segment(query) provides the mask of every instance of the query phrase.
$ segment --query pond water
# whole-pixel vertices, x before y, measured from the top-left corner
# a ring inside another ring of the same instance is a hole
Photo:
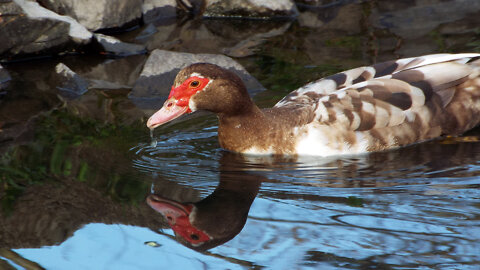
[[[4,65],[14,79],[0,95],[0,127],[1,174],[0,269],[380,269],[480,269],[480,128],[457,138],[445,138],[386,152],[352,156],[324,158],[310,157],[291,158],[244,156],[222,150],[217,141],[217,121],[214,115],[206,113],[193,114],[156,129],[152,139],[144,122],[161,104],[149,108],[129,98],[128,93],[147,56],[135,56],[117,59],[81,55]],[[268,89],[255,94],[254,99],[262,108],[272,106],[288,92],[314,79],[342,70],[385,60],[439,52],[480,52],[480,6],[477,0],[467,1],[411,1],[393,4],[388,1],[343,1],[318,8],[303,10],[298,20],[291,22],[220,21],[214,20],[151,24],[119,36],[123,40],[146,44],[150,47],[198,53],[229,53]],[[116,84],[116,88],[100,84],[83,95],[74,97],[59,89],[52,77],[55,65],[61,61],[83,76]],[[190,228],[184,238],[175,234],[164,217],[148,206],[158,204],[178,221],[193,203],[202,230],[219,241],[202,244],[202,235],[193,235]]]

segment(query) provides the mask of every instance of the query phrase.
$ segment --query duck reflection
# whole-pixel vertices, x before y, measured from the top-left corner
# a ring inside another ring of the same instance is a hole
[[[374,193],[409,192],[413,190],[404,187],[428,184],[428,188],[446,184],[466,178],[479,177],[480,128],[462,137],[432,141],[395,150],[348,157],[325,159],[306,157],[261,156],[248,156],[227,152],[222,152],[219,171],[220,177],[218,185],[211,195],[196,202],[187,202],[181,199],[171,200],[172,196],[178,195],[163,188],[148,196],[147,203],[167,220],[179,242],[195,250],[206,250],[222,244],[232,239],[243,229],[252,203],[256,196],[262,183],[265,185],[261,197],[268,199],[283,199],[307,201],[314,204],[322,202],[340,205],[357,206],[362,205],[366,207],[375,203],[366,198],[352,198],[346,195],[351,188],[367,188]],[[152,166],[155,170],[172,170],[172,167],[162,167],[163,161],[159,158]],[[190,167],[178,167],[179,170],[193,169]],[[192,183],[199,180],[189,179]]]
[[[235,167],[236,162],[242,159],[241,155],[225,152],[221,159],[220,176],[220,180],[218,185],[212,194],[197,202],[180,202],[166,198],[162,196],[154,194],[149,195],[146,200],[148,205],[165,217],[176,236],[179,242],[195,250],[206,250],[222,244],[234,238],[243,228],[246,222],[249,210],[258,192],[262,182],[262,177],[257,175],[247,173],[241,170],[237,170]]]

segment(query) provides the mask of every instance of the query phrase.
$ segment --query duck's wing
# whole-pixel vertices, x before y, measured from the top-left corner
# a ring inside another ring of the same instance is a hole
[[[312,120],[322,124],[330,125],[337,124],[347,130],[362,131],[398,125],[407,122],[411,122],[418,118],[427,121],[435,120],[434,114],[438,113],[450,104],[459,86],[470,80],[478,79],[480,67],[474,68],[469,63],[475,58],[479,58],[480,54],[438,54],[412,58],[401,59],[354,69],[339,73],[309,84],[291,93],[275,105],[274,108],[291,108],[308,107],[313,110],[315,115]]]

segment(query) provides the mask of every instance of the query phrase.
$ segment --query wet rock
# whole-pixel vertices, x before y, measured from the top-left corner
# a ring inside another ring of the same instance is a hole
[[[239,64],[234,60],[224,55],[204,54],[197,54],[173,52],[161,50],[154,50],[147,60],[140,76],[136,82],[129,97],[141,107],[148,108],[157,108],[160,101],[164,99],[169,94],[174,79],[177,73],[183,68],[191,64],[201,62],[206,62],[216,64],[232,71],[239,75],[244,82],[248,90],[252,92],[263,90],[265,88]]]
[[[116,38],[109,36],[96,33],[98,34],[94,34],[95,39],[105,52],[112,55],[119,56],[126,56],[146,53],[146,49],[144,45],[128,43],[123,42]]]
[[[298,15],[298,11],[293,1],[289,0],[267,1],[269,0],[209,0],[206,4],[205,10],[203,14],[204,17],[246,17],[261,18],[284,17],[295,17]]]
[[[6,86],[7,82],[11,80],[11,78],[7,70],[0,65],[0,90],[4,88]],[[0,98],[1,96],[2,95],[0,91]]]
[[[176,17],[177,4],[176,0],[144,0],[142,7],[143,19],[144,23],[148,23],[162,19],[171,19]]]
[[[76,0],[39,0],[40,3],[47,8],[59,14],[67,15],[75,19],[89,30],[94,31],[102,29],[117,28],[124,26],[141,18],[142,14],[142,0],[125,0],[121,1],[111,0],[84,0],[80,1]]]
[[[62,51],[68,48],[73,48],[78,45],[90,42],[92,34],[70,17],[66,16],[61,16],[40,6],[35,2],[23,0],[17,0],[13,1],[6,1],[0,3],[0,34],[0,58],[5,58],[20,55],[29,55],[49,52],[53,53]]]
[[[59,63],[55,68],[56,76],[53,77],[55,85],[57,85],[57,89],[62,91],[69,95],[77,96],[82,95],[88,91],[89,82],[85,79],[73,71],[63,63]]]

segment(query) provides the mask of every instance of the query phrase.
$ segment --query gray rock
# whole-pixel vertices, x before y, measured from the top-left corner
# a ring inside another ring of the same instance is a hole
[[[241,65],[231,58],[223,55],[182,53],[160,50],[153,51],[147,60],[140,75],[128,97],[132,99],[136,102],[138,106],[145,108],[157,108],[160,101],[166,98],[170,92],[173,81],[177,73],[183,68],[194,63],[203,62],[212,63],[228,69],[240,76],[250,93],[264,90],[264,87],[241,66]]]
[[[295,3],[291,0],[279,0],[275,1],[263,0],[208,0],[203,15],[205,17],[248,17],[261,18],[284,17],[295,17],[299,14]]]
[[[73,71],[63,63],[59,63],[55,68],[56,76],[54,76],[55,83],[58,89],[62,91],[66,94],[72,96],[77,96],[82,95],[88,91],[89,83],[88,81]]]
[[[169,19],[176,18],[176,13],[177,5],[176,0],[144,0],[142,7],[143,19],[144,23],[148,23],[162,19]]]
[[[126,56],[146,53],[146,49],[144,45],[128,43],[123,42],[116,38],[109,36],[96,33],[98,34],[94,34],[95,40],[102,46],[103,50],[109,54],[112,54],[118,56]]]
[[[35,2],[23,0],[15,0],[0,3],[0,14],[2,14],[0,21],[0,58],[4,58],[27,54],[33,54],[49,52],[57,52],[62,51],[69,47],[73,47],[85,44],[91,41],[92,34],[82,26],[69,17],[56,14],[40,6]]]
[[[28,17],[34,20],[37,19],[51,19],[57,21],[66,22],[69,26],[69,30],[68,34],[73,40],[79,43],[89,43],[92,37],[92,33],[88,31],[85,27],[80,24],[71,17],[67,16],[62,16],[49,10],[44,8],[37,3],[32,1],[24,0],[14,0],[23,10]]]
[[[45,0],[39,0],[40,3],[47,8],[59,14],[70,16],[75,19],[81,24],[91,31],[95,31],[100,29],[117,28],[141,18],[142,14],[142,0],[124,0],[120,1],[114,0]]]

